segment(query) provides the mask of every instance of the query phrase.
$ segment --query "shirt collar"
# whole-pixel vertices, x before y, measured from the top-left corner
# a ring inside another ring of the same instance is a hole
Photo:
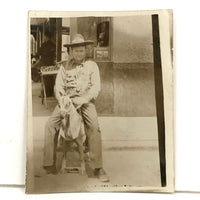
[[[74,60],[76,59],[71,59],[69,62],[70,65],[78,66],[83,67],[84,63],[85,63],[85,59],[80,63],[78,63]]]

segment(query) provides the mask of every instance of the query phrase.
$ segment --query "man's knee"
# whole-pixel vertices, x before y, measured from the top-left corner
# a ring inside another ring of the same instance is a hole
[[[84,106],[82,108],[82,116],[84,121],[85,127],[89,133],[90,132],[93,133],[100,132],[99,128],[97,112],[96,111],[95,105],[91,103],[87,103],[89,104],[84,104]]]
[[[96,117],[97,118],[92,118],[92,117],[84,121],[86,130],[88,133],[89,134],[93,134],[100,133],[100,130],[98,122],[98,118]]]
[[[56,127],[54,123],[51,122],[53,121],[48,120],[46,124],[45,125],[45,134],[54,134],[58,131],[58,127]]]

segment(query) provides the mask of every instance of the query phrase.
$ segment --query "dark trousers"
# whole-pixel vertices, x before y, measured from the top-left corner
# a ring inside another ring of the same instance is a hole
[[[94,169],[97,168],[101,168],[102,166],[102,152],[101,133],[99,128],[98,119],[98,118],[95,106],[91,101],[90,103],[86,104],[85,104],[81,107],[81,111],[84,123],[85,129],[85,133],[87,137],[88,147],[89,147],[90,163],[90,167]],[[54,164],[54,146],[55,148],[54,139],[56,134],[60,128],[61,123],[60,110],[58,106],[56,106],[52,114],[49,118],[47,124],[46,122],[45,131],[44,156],[43,165],[44,166],[49,166],[53,164]]]

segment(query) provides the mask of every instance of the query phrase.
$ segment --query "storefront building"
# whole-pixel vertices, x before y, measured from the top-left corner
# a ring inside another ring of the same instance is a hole
[[[93,40],[95,41],[92,53],[89,53],[89,57],[95,60],[98,64],[101,76],[102,89],[96,104],[98,112],[102,115],[127,116],[155,116],[155,100],[154,83],[153,60],[153,46],[151,28],[151,16],[144,15],[146,16],[116,17],[92,17],[72,18],[69,20],[70,28],[70,35],[72,36],[76,33],[80,33],[87,39]]]
[[[135,117],[152,116],[156,116],[155,105],[154,76],[153,65],[153,51],[151,15],[140,16],[134,15],[136,16],[116,17],[89,17],[48,19],[50,24],[48,27],[54,34],[54,40],[56,44],[56,62],[67,59],[66,49],[63,45],[70,42],[74,34],[79,33],[83,35],[85,39],[94,40],[94,46],[87,46],[87,57],[94,60],[98,64],[101,78],[101,90],[96,103],[97,110],[100,116],[131,116]]]

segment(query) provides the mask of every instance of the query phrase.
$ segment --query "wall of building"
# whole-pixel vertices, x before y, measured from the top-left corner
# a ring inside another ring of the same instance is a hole
[[[120,116],[138,116],[136,117],[145,116],[155,116],[156,112],[155,111],[155,94],[154,87],[153,64],[149,63],[141,63],[143,64],[137,63],[118,63],[113,66],[114,71],[113,75],[114,95],[114,113]]]
[[[100,71],[102,88],[96,102],[98,114],[102,116],[106,115],[119,116],[133,116],[137,117],[148,116],[156,116],[154,81],[153,58],[152,31],[151,26],[151,16],[133,16],[129,17],[116,17],[112,18],[111,29],[111,62],[97,62]],[[88,31],[84,28],[87,24],[86,18],[78,23],[76,19],[72,19],[70,22],[70,26],[71,34],[78,33],[85,35]]]
[[[140,64],[136,63],[127,63],[129,64],[121,63],[104,62],[100,62],[96,64],[98,64],[100,72],[101,80],[101,91],[97,99],[96,104],[98,114],[102,116],[106,115],[121,116],[129,116],[138,117],[155,116],[156,114],[155,100],[154,79],[154,71],[152,63],[144,63]]]
[[[152,28],[151,25],[151,16],[147,16],[115,17],[113,19],[112,42],[113,77],[114,101],[113,109],[115,114],[121,116],[125,115],[132,116],[156,116],[155,99],[154,81],[153,58]]]
[[[112,36],[113,62],[116,63],[152,63],[153,61],[153,52],[152,35],[151,20],[151,16],[146,15],[144,16],[138,15],[140,16],[113,17],[113,32]]]

